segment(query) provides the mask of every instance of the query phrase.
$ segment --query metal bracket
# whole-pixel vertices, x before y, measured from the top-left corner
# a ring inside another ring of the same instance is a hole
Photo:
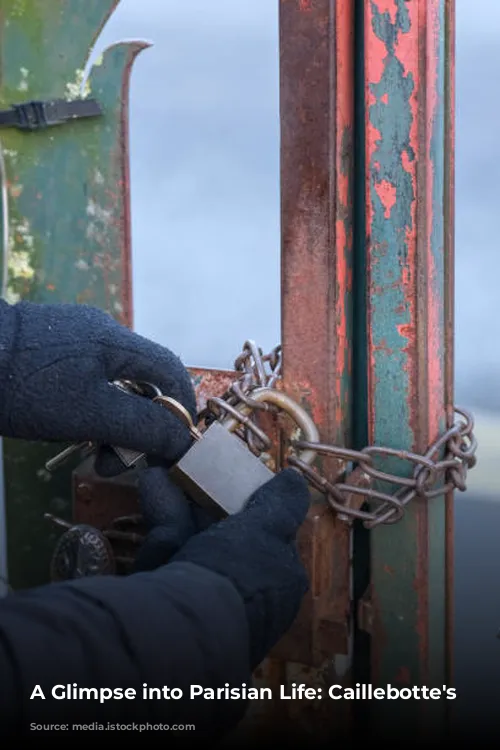
[[[58,99],[47,101],[32,101],[14,105],[8,110],[0,111],[0,128],[14,127],[23,131],[35,131],[62,124],[73,120],[103,115],[101,107],[95,99],[87,98],[69,101],[62,99]]]

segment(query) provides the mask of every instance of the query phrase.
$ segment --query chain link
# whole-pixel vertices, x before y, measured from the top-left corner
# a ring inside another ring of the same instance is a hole
[[[298,451],[313,450],[319,455],[343,461],[347,468],[337,479],[332,481],[323,476],[317,468],[307,465],[295,455],[288,456],[288,464],[300,470],[312,487],[322,493],[337,517],[349,523],[358,518],[367,528],[396,523],[401,519],[408,503],[417,498],[430,500],[456,489],[465,492],[467,472],[476,464],[477,443],[473,433],[474,423],[472,415],[464,409],[455,407],[455,414],[459,417],[452,426],[433,443],[423,455],[404,450],[377,446],[366,447],[359,451],[333,445],[295,440],[291,441],[291,447]],[[250,450],[258,456],[270,451],[272,441],[256,423],[257,412],[264,410],[279,413],[278,407],[252,400],[252,391],[257,388],[278,388],[281,381],[281,346],[276,347],[267,355],[252,341],[247,341],[235,362],[234,368],[240,375],[221,398],[210,398],[200,417],[207,425],[214,420],[222,420],[229,414],[238,419],[241,426],[237,433],[247,444]],[[377,468],[377,459],[395,459],[405,462],[411,468],[410,477],[390,473]],[[349,481],[348,465],[356,465],[367,480],[394,486],[385,490],[368,487]],[[243,416],[237,409],[243,405],[251,409],[250,415]],[[357,497],[360,502],[353,502],[353,497]]]

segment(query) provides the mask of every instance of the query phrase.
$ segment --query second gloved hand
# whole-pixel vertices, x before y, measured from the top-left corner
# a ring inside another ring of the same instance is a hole
[[[196,411],[195,394],[189,375],[179,358],[167,349],[131,331],[100,310],[84,305],[48,305],[26,302],[10,305],[0,299],[0,432],[2,436],[35,440],[80,442],[87,441],[137,450],[169,462],[177,460],[188,448],[192,441],[187,430],[180,420],[159,405],[139,396],[123,393],[109,382],[118,379],[144,380],[154,383],[167,395],[181,402],[194,417]]]
[[[249,626],[251,669],[255,669],[273,647],[288,630],[297,616],[303,597],[308,589],[308,578],[296,549],[296,535],[306,516],[309,504],[309,491],[305,479],[292,469],[287,469],[278,474],[255,493],[244,510],[208,527],[199,534],[200,524],[199,511],[175,494],[165,472],[160,469],[152,469],[141,487],[143,509],[156,508],[150,516],[158,518],[158,527],[152,531],[142,551],[143,558],[148,560],[146,567],[151,568],[153,563],[160,565],[169,557],[171,563],[186,562],[206,568],[230,580],[244,601]]]
[[[140,549],[135,561],[135,572],[154,570],[168,562],[180,550],[190,537],[208,527],[216,519],[204,509],[196,505],[188,499],[182,490],[170,480],[167,469],[158,466],[141,471],[139,475],[139,497],[141,514],[148,532],[145,542]]]

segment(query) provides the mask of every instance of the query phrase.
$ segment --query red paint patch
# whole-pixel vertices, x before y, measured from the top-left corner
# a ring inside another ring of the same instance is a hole
[[[304,12],[311,11],[312,9],[312,0],[299,0],[299,10]]]
[[[407,150],[403,150],[401,154],[401,161],[403,169],[407,172],[411,172],[412,170],[412,164],[413,162],[411,161]]]
[[[400,336],[406,339],[408,343],[404,346],[400,349],[411,357],[415,356],[416,346],[416,326],[412,323],[407,324],[398,324],[396,328]],[[414,366],[413,361],[411,363],[407,360],[403,368],[404,372],[409,372],[412,367]]]
[[[382,103],[387,104],[388,104],[389,100],[388,93],[386,92],[387,93],[383,94],[380,100]]]
[[[369,87],[370,83],[379,83],[384,73],[386,61],[389,56],[389,51],[385,42],[373,33],[369,38],[369,51],[365,55],[367,75],[367,86],[366,90],[369,96],[374,96]],[[368,2],[365,9],[365,16],[366,22],[370,24],[371,29],[372,17]]]
[[[391,211],[396,202],[396,188],[391,183],[386,180],[384,180],[374,185],[376,191],[383,205],[385,218],[390,218]]]
[[[435,167],[432,156],[432,138],[434,134],[434,121],[436,123],[439,94],[438,70],[439,66],[440,30],[439,9],[435,6],[431,5],[425,28],[427,36],[428,53],[427,58],[429,84],[426,88],[426,100],[427,115],[432,126],[426,130],[426,159],[427,165],[425,190],[427,199],[426,229],[427,271],[429,281],[427,303],[427,326],[428,348],[427,362],[428,392],[428,442],[438,437],[445,398],[444,381],[443,341],[444,337],[443,302],[443,279],[437,274],[435,252],[441,257],[443,250],[443,237],[439,247],[434,248],[432,235],[437,211],[441,210],[439,199],[434,194],[434,173]]]
[[[47,290],[50,291],[55,291],[55,287],[56,288],[53,284],[47,284],[46,287]]]

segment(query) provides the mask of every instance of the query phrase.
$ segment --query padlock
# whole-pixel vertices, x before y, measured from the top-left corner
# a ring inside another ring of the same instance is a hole
[[[203,432],[198,430],[186,409],[172,398],[162,396],[154,399],[182,419],[188,428],[195,442],[187,452],[170,470],[170,477],[197,503],[205,507],[220,518],[239,512],[256,490],[272,478],[274,474],[247,446],[234,432],[243,423],[248,422],[248,414],[253,410],[248,405],[242,404],[237,409],[240,418],[233,416],[214,422]],[[316,426],[307,413],[285,394],[269,388],[259,388],[251,393],[251,399],[263,403],[273,404],[293,418],[308,442],[319,442],[319,435]],[[316,456],[315,451],[307,450],[299,457],[306,463],[311,464]]]

